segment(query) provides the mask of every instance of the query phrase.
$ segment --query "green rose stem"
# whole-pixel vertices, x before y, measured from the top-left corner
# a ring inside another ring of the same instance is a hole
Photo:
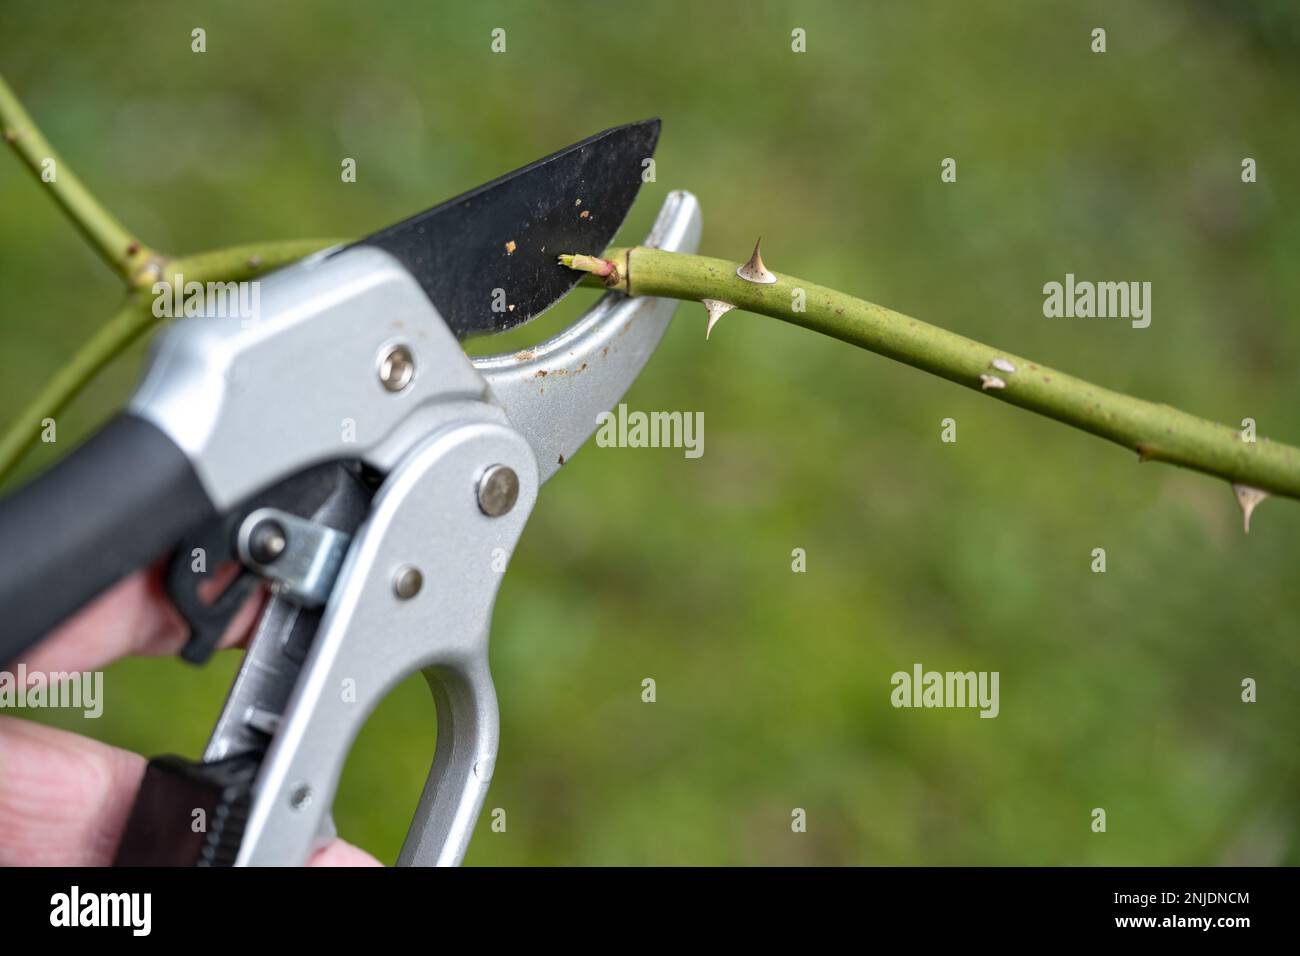
[[[0,435],[0,480],[8,475],[41,435],[44,419],[56,417],[98,372],[161,321],[152,314],[153,288],[156,282],[172,283],[183,275],[185,283],[244,281],[337,243],[338,239],[294,240],[245,245],[182,257],[168,257],[142,243],[97,201],[73,171],[59,158],[5,81],[0,75],[0,133],[128,289],[122,306],[55,374]]]
[[[1247,532],[1253,508],[1270,493],[1300,499],[1300,449],[1266,439],[1248,443],[1237,430],[1173,408],[1116,392],[1036,363],[1020,355],[980,343],[881,306],[793,277],[769,272],[756,245],[753,257],[743,266],[731,261],[640,247],[608,249],[601,258],[587,255],[560,256],[561,264],[591,274],[585,282],[639,296],[660,296],[701,301],[708,311],[709,329],[732,307],[768,316],[832,337],[942,377],[998,400],[1019,406],[1099,436],[1136,452],[1141,460],[1165,461],[1230,481],[1242,508]]]

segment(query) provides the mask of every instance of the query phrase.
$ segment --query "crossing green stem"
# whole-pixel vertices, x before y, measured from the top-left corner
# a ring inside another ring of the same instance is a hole
[[[162,322],[153,312],[153,296],[149,288],[140,288],[131,292],[112,318],[98,329],[54,374],[16,417],[9,420],[0,440],[0,480],[7,476],[39,438],[46,418],[55,418],[100,371],[135,342]],[[181,276],[185,282],[244,281],[340,242],[334,239],[311,239],[259,243],[206,252],[165,262],[158,281],[175,282]]]
[[[0,133],[105,261],[129,287],[148,286],[154,279],[162,257],[155,251],[144,245],[110,212],[97,200],[68,165],[63,162],[2,77],[0,75]]]

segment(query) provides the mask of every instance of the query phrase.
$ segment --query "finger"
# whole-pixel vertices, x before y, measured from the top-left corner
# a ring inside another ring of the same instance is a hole
[[[144,771],[146,761],[139,755],[70,733],[10,717],[0,717],[0,822],[0,866],[103,866],[112,863]],[[373,856],[338,839],[314,855],[309,866],[382,866]]]
[[[62,731],[5,716],[0,721],[0,809],[0,866],[101,866],[112,860],[131,807],[131,802],[143,772],[143,760],[137,755]]]
[[[97,670],[120,658],[133,655],[159,656],[178,653],[188,637],[187,624],[166,595],[163,579],[164,564],[160,562],[149,569],[133,574],[112,587],[74,617],[63,624],[20,659],[30,672]],[[260,588],[237,612],[223,636],[220,647],[234,646],[246,638],[261,608],[264,593]]]
[[[333,842],[315,853],[309,861],[308,866],[315,867],[382,867],[382,863],[365,851],[340,839],[336,838]]]

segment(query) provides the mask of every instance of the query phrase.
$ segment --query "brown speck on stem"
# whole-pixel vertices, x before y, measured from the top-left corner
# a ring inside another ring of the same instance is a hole
[[[262,264],[262,258],[258,255],[252,255],[248,260],[248,267],[251,269],[258,269]]]
[[[732,304],[723,301],[710,298],[700,300],[707,310],[708,318],[706,329],[706,341],[709,337],[714,327],[723,315],[735,308]]]
[[[760,249],[761,245],[761,237],[759,237],[749,261],[736,269],[736,273],[741,279],[758,284],[774,284],[777,280],[776,276],[768,270],[763,262]]]
[[[1269,492],[1247,485],[1235,483],[1232,486],[1243,513],[1243,524],[1245,533],[1249,533],[1252,513],[1261,502],[1270,496]]]
[[[139,241],[132,241],[128,246],[126,250],[126,254],[128,257],[136,255],[139,252],[141,247]]]

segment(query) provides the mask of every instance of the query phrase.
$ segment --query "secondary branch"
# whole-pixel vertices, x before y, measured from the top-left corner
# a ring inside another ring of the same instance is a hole
[[[155,280],[163,265],[160,254],[144,245],[101,204],[57,154],[5,81],[0,75],[0,126],[3,136],[109,266],[131,287],[149,286]]]

